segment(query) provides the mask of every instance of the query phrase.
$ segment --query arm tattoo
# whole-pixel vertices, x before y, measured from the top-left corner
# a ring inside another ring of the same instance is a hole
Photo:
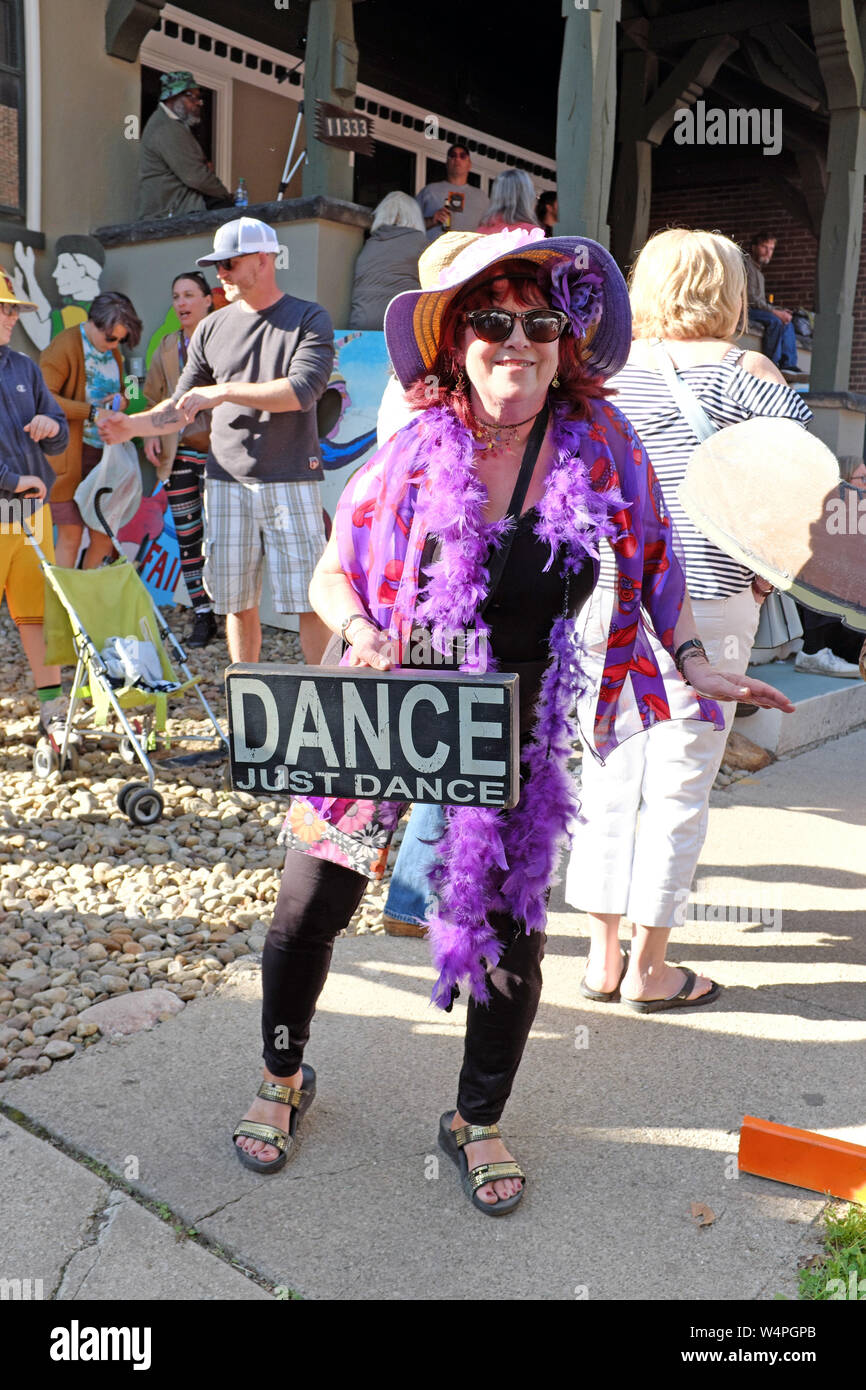
[[[166,405],[152,409],[151,420],[153,424],[159,428],[185,423],[184,418],[173,402],[169,401]]]

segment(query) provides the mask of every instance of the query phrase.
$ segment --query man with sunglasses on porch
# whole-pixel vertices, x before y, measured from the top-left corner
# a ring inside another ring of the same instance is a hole
[[[417,195],[416,199],[424,216],[429,240],[433,240],[446,230],[474,232],[487,211],[489,200],[481,189],[469,183],[468,178],[472,166],[468,147],[458,142],[450,147],[447,154],[446,180],[429,183]]]
[[[308,584],[325,544],[319,485],[323,479],[315,407],[328,382],[334,356],[333,327],[324,307],[283,293],[275,280],[275,259],[280,249],[274,229],[257,219],[243,216],[216,229],[213,253],[198,259],[198,266],[214,265],[230,303],[198,324],[190,340],[186,364],[171,398],[134,417],[115,415],[102,421],[100,431],[106,443],[176,432],[204,411],[212,411],[210,447],[205,468],[205,560],[203,581],[218,613],[227,615],[226,634],[232,662],[257,662],[262,644],[259,616],[263,564],[266,560],[276,610],[299,615],[301,649],[307,664],[317,664],[330,634],[309,606]]]

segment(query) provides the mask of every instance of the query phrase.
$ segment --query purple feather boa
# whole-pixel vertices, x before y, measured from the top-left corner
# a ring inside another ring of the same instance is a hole
[[[495,966],[503,949],[487,917],[491,911],[507,911],[529,931],[544,929],[547,890],[553,879],[562,844],[577,813],[577,801],[567,765],[576,733],[571,712],[582,687],[579,644],[573,622],[562,616],[553,623],[550,640],[551,662],[543,678],[532,735],[522,751],[525,773],[519,805],[507,812],[489,808],[446,808],[446,829],[434,881],[439,903],[428,924],[434,963],[439,972],[432,998],[442,1008],[450,1005],[454,988],[465,978],[476,1001],[489,1001],[486,970]],[[451,413],[442,407],[428,414],[432,445],[427,468],[430,502],[425,518],[428,530],[441,538],[440,559],[431,567],[427,592],[417,607],[417,616],[435,634],[473,626],[482,634],[490,631],[477,611],[487,595],[489,576],[486,564],[490,546],[501,544],[510,522],[485,523],[482,514],[487,492],[475,468],[476,441]],[[619,492],[595,492],[578,452],[587,424],[568,418],[565,406],[553,407],[554,464],[548,476],[534,533],[550,546],[549,569],[561,549],[563,573],[579,570],[588,557],[597,560],[599,540],[617,531],[609,516],[624,505]]]

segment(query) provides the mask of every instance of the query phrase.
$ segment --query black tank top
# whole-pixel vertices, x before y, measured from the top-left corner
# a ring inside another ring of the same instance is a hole
[[[592,590],[592,568],[586,559],[579,571],[564,579],[561,574],[562,555],[556,555],[550,568],[544,571],[550,553],[549,546],[535,535],[533,528],[537,518],[537,509],[533,508],[519,517],[503,573],[483,613],[490,630],[490,645],[500,671],[519,675],[520,736],[523,741],[532,729],[535,706],[544,672],[550,660],[549,637],[553,621],[565,612],[574,618]],[[420,669],[457,669],[463,657],[457,651],[451,659],[435,661],[424,659],[425,645],[413,638],[408,654],[404,652],[404,664]],[[419,577],[419,592],[423,595],[428,575],[423,564]]]

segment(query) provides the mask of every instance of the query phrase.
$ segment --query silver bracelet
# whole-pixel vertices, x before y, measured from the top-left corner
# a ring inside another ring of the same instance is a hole
[[[356,612],[344,619],[340,628],[340,636],[342,640],[352,646],[351,639],[347,636],[348,629],[352,622],[359,619],[371,626],[376,627],[375,623],[367,614]]]

